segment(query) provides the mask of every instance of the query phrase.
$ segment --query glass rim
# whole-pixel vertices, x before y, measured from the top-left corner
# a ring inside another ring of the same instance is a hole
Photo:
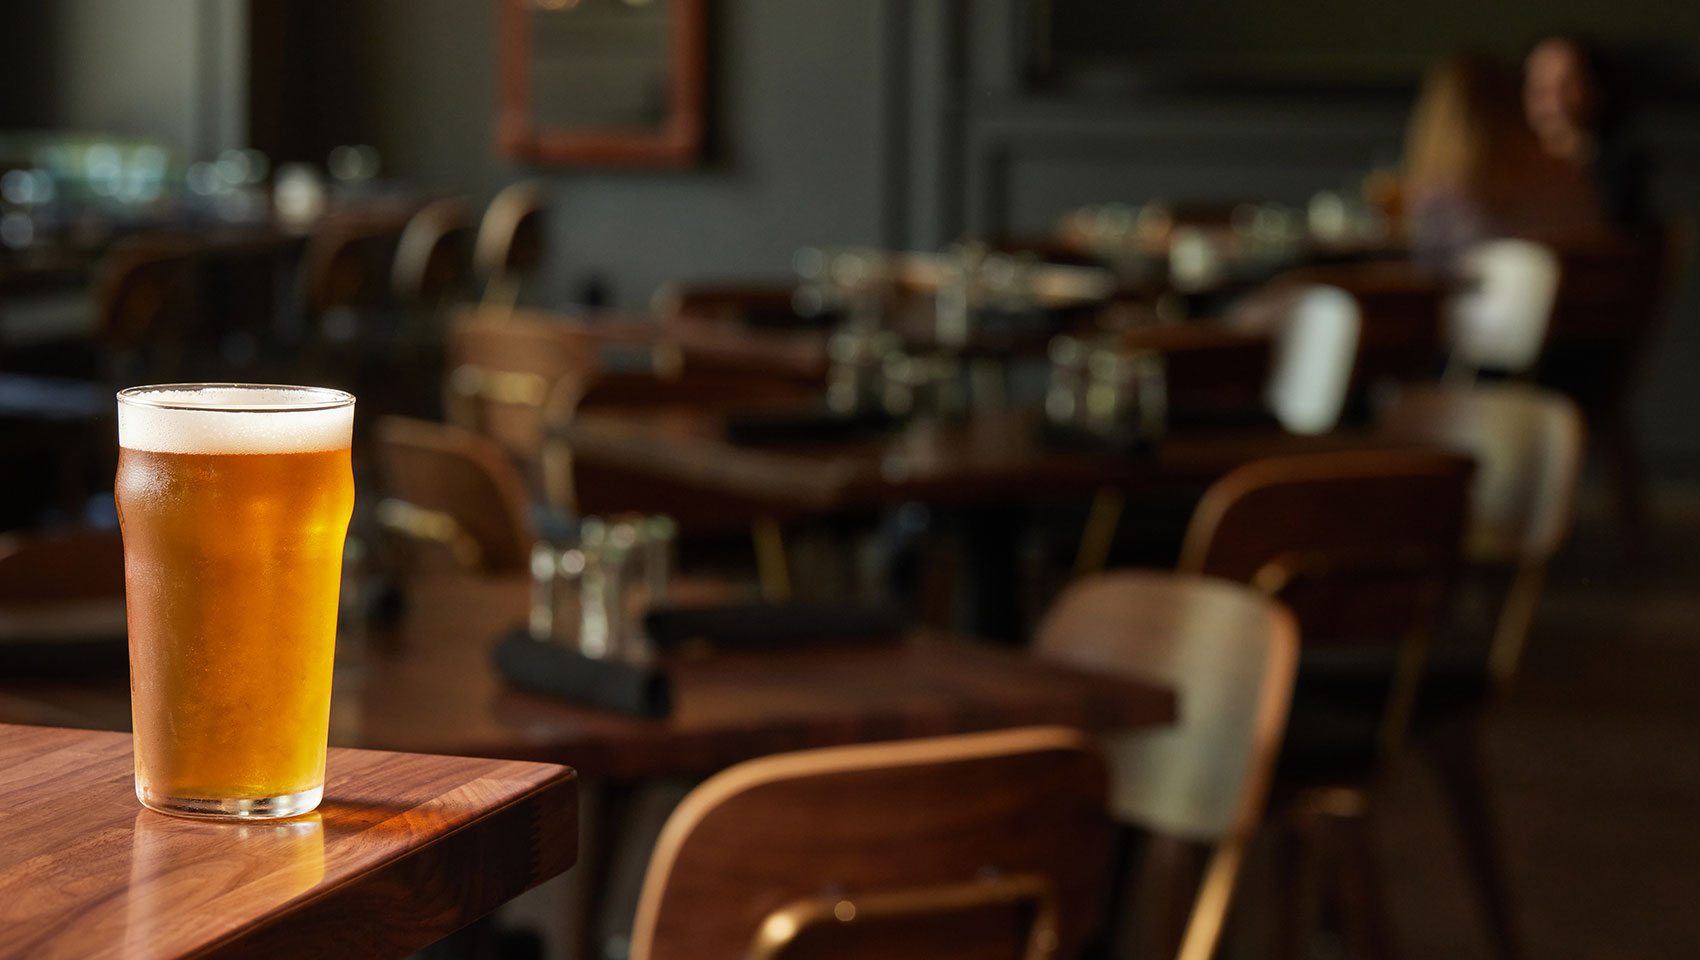
[[[116,395],[118,402],[168,410],[237,413],[291,413],[330,410],[353,405],[356,399],[351,393],[333,388],[302,385],[224,382],[193,382],[184,383],[140,385],[119,390]],[[206,390],[271,391],[315,395],[316,399],[278,404],[200,403],[190,401],[157,399],[149,394],[172,392],[194,392]]]

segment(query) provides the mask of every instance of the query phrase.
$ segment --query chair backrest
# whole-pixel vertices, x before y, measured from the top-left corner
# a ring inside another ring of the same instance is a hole
[[[1640,365],[1676,279],[1688,243],[1683,231],[1674,227],[1652,236],[1613,238],[1563,249],[1558,256],[1558,281],[1549,324],[1537,358],[1532,358],[1537,381],[1576,398],[1587,409],[1625,401],[1640,371]]]
[[[639,903],[631,954],[634,960],[741,960],[746,957],[879,957],[883,960],[1069,957],[1076,956],[1098,913],[1110,839],[1103,762],[1082,734],[1053,727],[818,750],[754,760],[721,773],[693,791],[667,821],[652,856]]]
[[[457,567],[495,574],[528,570],[533,537],[524,480],[501,448],[488,438],[453,426],[393,416],[381,418],[374,429],[376,457],[386,498],[378,505],[378,520],[385,529],[416,546],[432,548],[412,550],[413,566],[425,566],[446,555]]]
[[[1454,362],[1470,369],[1493,369],[1516,373],[1526,372],[1535,364],[1545,339],[1559,286],[1560,262],[1556,253],[1546,245],[1523,239],[1493,239],[1476,245],[1462,254],[1461,269],[1469,285],[1448,304],[1448,335]]]
[[[103,341],[118,350],[131,350],[168,337],[181,337],[189,327],[195,287],[198,246],[192,239],[168,234],[143,234],[117,240],[106,254],[94,295],[98,327]],[[163,325],[175,321],[176,329],[162,329]]]
[[[1111,808],[1117,819],[1157,833],[1216,845],[1225,876],[1197,902],[1184,938],[1183,957],[1210,957],[1220,933],[1240,862],[1259,825],[1282,742],[1298,657],[1299,639],[1293,616],[1280,604],[1244,586],[1213,578],[1146,571],[1120,571],[1077,582],[1061,595],[1038,627],[1036,655],[1082,668],[1135,677],[1175,689],[1181,712],[1175,725],[1147,732],[1112,736],[1103,742],[1111,770]]]
[[[391,273],[392,292],[397,300],[406,304],[434,305],[463,286],[468,275],[474,231],[472,211],[464,199],[446,198],[428,204],[412,217],[404,228],[398,241]]]
[[[363,308],[385,303],[391,294],[390,270],[404,223],[387,216],[342,215],[329,217],[315,230],[303,254],[301,269],[301,291],[303,304],[309,316],[318,317],[335,308]]]
[[[544,242],[545,218],[550,201],[548,189],[541,181],[527,180],[508,185],[493,198],[480,224],[473,253],[473,265],[476,278],[485,284],[522,275],[534,269],[541,259]]]
[[[1294,609],[1307,648],[1330,644],[1403,641],[1413,630],[1432,626],[1455,570],[1461,549],[1471,461],[1439,450],[1412,449],[1308,454],[1262,460],[1240,467],[1211,486],[1197,508],[1185,536],[1178,570],[1249,583],[1285,600]]]
[[[1348,655],[1391,655],[1391,684],[1385,686],[1371,673],[1363,689],[1382,703],[1377,752],[1385,760],[1402,744],[1416,700],[1430,639],[1444,610],[1460,555],[1472,461],[1440,450],[1415,449],[1312,454],[1268,459],[1237,468],[1210,487],[1196,510],[1183,543],[1178,569],[1245,582],[1287,603],[1296,617],[1307,651],[1328,647],[1359,648]]]
[[[488,436],[525,463],[539,460],[545,424],[552,408],[572,409],[595,377],[600,365],[597,342],[589,332],[540,314],[521,312],[506,319],[492,319],[480,311],[469,308],[450,322],[446,356],[445,407],[453,423]]]
[[[1564,542],[1572,522],[1585,453],[1585,428],[1582,414],[1574,402],[1560,394],[1525,384],[1501,383],[1464,387],[1433,385],[1411,386],[1402,390],[1381,418],[1380,430],[1394,437],[1444,448],[1473,457],[1476,467],[1471,484],[1466,552],[1471,559],[1484,562],[1547,562]]]
[[[1340,288],[1326,285],[1308,285],[1293,292],[1289,310],[1276,335],[1274,354],[1266,389],[1266,399],[1270,409],[1288,432],[1319,435],[1335,428],[1345,408],[1356,362],[1362,319],[1356,299]]]
[[[1316,266],[1284,274],[1282,280],[1329,285],[1345,291],[1357,302],[1361,324],[1345,415],[1349,417],[1370,413],[1369,396],[1385,383],[1431,380],[1444,358],[1444,288],[1442,282],[1406,261],[1372,261]]]
[[[81,530],[60,534],[0,534],[0,608],[44,604],[59,604],[123,598],[125,594],[124,566],[122,540],[118,530]]]

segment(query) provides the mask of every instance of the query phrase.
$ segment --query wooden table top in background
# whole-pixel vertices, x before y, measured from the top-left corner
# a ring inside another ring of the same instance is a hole
[[[0,725],[0,932],[0,958],[82,958],[401,957],[431,943],[574,864],[577,854],[577,792],[575,772],[553,765],[337,749],[331,751],[325,801],[318,812],[289,820],[240,823],[179,819],[144,809],[133,793],[131,738],[125,734]]]
[[[358,742],[388,749],[436,751],[566,762],[588,777],[628,780],[667,775],[704,776],[743,760],[786,750],[1043,724],[1061,724],[1097,732],[1166,724],[1176,715],[1172,690],[1032,661],[1020,653],[944,637],[916,637],[900,642],[804,648],[781,652],[722,653],[678,661],[673,668],[675,711],[669,719],[642,719],[517,691],[507,686],[490,666],[489,646],[499,631],[523,621],[529,586],[524,580],[450,577],[416,581],[409,592],[409,610],[392,650],[374,638],[357,695],[359,729],[350,733]]]
[[[1218,428],[1177,433],[1160,441],[1150,453],[1113,454],[1061,449],[1044,442],[1037,414],[1015,411],[978,414],[962,422],[918,421],[880,436],[828,444],[740,445],[727,439],[725,413],[674,408],[662,410],[591,410],[556,428],[555,439],[569,446],[575,463],[618,478],[610,487],[644,491],[631,481],[655,480],[784,516],[911,502],[1010,502],[1089,495],[1104,487],[1131,488],[1172,479],[1209,481],[1251,460],[1290,454],[1390,446],[1393,442],[1366,432],[1340,431],[1318,436],[1301,436],[1266,427]],[[590,503],[593,476],[574,477]]]
[[[643,719],[518,691],[508,686],[491,665],[490,649],[499,632],[525,621],[530,583],[522,578],[484,578],[453,574],[416,579],[408,588],[408,610],[400,628],[359,641],[339,639],[338,681],[333,694],[331,740],[333,745],[565,763],[587,776],[624,780],[673,775],[704,776],[746,759],[795,749],[1055,723],[1100,732],[1169,723],[1176,714],[1173,691],[1033,661],[1021,653],[941,635],[914,635],[905,641],[716,655],[678,661],[674,670],[675,712],[669,719]],[[121,674],[104,678],[20,680],[0,683],[0,720],[115,729],[129,724],[129,690]]]

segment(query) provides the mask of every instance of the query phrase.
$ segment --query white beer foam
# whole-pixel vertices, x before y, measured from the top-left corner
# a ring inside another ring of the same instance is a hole
[[[309,409],[337,398],[335,393],[256,388],[214,387],[193,389],[149,391],[118,403],[119,444],[123,448],[181,454],[264,454],[310,452],[345,449],[352,444],[353,404],[323,409]]]

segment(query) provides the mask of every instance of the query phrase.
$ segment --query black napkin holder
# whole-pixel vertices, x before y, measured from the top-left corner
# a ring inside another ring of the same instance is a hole
[[[524,627],[517,627],[500,636],[491,653],[496,668],[511,685],[527,691],[584,705],[654,719],[670,716],[673,705],[672,684],[669,675],[657,665],[614,658],[590,658],[560,643],[536,641]]]

